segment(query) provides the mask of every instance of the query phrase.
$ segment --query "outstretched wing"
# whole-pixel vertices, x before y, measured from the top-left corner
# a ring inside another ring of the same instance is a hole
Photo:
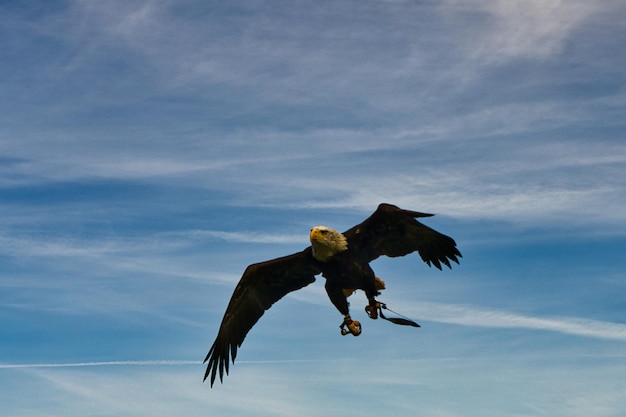
[[[224,371],[228,375],[230,359],[234,362],[237,352],[249,331],[265,312],[277,301],[290,292],[297,290],[315,281],[315,275],[320,273],[312,256],[311,249],[308,248],[301,252],[280,258],[248,266],[234,291],[225,313],[217,337],[203,362],[208,362],[204,380],[210,375],[210,382],[212,387],[217,374],[222,382]]]
[[[414,219],[418,217],[429,217],[433,215],[401,209],[393,205],[382,203],[370,217],[360,224],[344,232],[349,246],[360,258],[369,262],[383,255],[394,257],[403,256],[415,251],[419,253],[423,261],[440,269],[442,263],[450,268],[450,260],[458,263],[458,257],[462,257],[453,239],[434,230]]]

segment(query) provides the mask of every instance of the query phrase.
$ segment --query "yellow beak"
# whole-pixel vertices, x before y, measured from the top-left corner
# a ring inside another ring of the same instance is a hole
[[[312,228],[310,232],[310,241],[316,241],[321,239],[321,235],[320,231],[316,228]]]

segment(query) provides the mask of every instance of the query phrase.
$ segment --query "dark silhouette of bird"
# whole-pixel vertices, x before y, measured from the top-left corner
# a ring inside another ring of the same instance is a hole
[[[342,333],[357,336],[362,332],[360,322],[351,319],[347,297],[356,289],[363,290],[369,302],[365,309],[370,318],[375,319],[382,313],[381,304],[376,299],[385,283],[376,276],[369,263],[381,256],[398,257],[417,251],[424,262],[441,270],[443,265],[451,268],[450,260],[458,264],[461,255],[453,239],[430,228],[414,219],[433,216],[426,213],[401,209],[394,205],[382,203],[371,216],[361,223],[342,233],[325,226],[317,226],[310,230],[311,246],[298,253],[248,266],[236,287],[228,305],[215,340],[204,361],[207,365],[204,381],[210,376],[211,388],[218,374],[222,383],[224,374],[228,374],[230,361],[234,362],[239,348],[252,327],[271,306],[290,292],[298,290],[314,282],[316,275],[321,274],[326,279],[325,288],[331,302],[343,316]]]

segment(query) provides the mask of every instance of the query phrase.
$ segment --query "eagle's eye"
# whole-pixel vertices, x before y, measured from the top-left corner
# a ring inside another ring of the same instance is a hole
[[[327,234],[328,232],[328,230],[322,229],[321,232],[323,235]]]

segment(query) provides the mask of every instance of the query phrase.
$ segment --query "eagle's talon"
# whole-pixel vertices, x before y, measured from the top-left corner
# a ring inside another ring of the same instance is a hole
[[[378,306],[375,306],[369,305],[365,307],[365,310],[369,318],[372,319],[376,320],[378,317]]]
[[[359,336],[361,333],[361,327],[360,322],[356,321],[352,321],[351,323],[347,324],[347,326],[350,331],[350,333],[354,335],[355,336]]]
[[[361,333],[362,329],[359,321],[349,319],[345,319],[341,326],[340,325],[342,335],[352,334],[354,336],[359,336]]]

